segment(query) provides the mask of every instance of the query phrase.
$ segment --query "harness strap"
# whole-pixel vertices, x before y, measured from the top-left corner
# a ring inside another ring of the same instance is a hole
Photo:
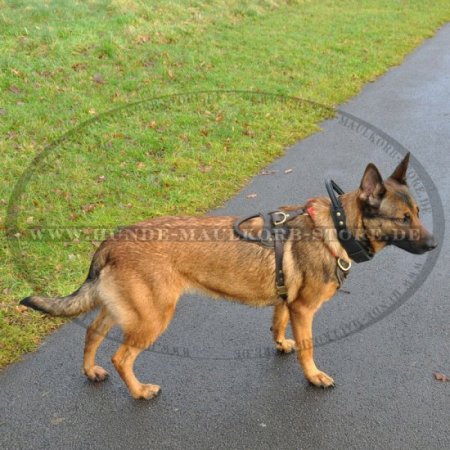
[[[284,243],[286,236],[289,232],[286,228],[279,228],[275,227],[273,231],[274,240],[275,260],[275,267],[276,289],[277,293],[282,300],[287,300],[288,296],[283,269]]]
[[[339,257],[337,253],[324,241],[325,246],[333,257],[336,259],[336,268],[335,273],[338,284],[338,289],[340,289],[345,281],[352,266],[351,262],[343,259]],[[314,207],[310,205],[315,199],[310,199],[306,205],[306,210],[308,214],[315,225],[316,213]]]
[[[244,240],[261,244],[267,247],[274,248],[275,256],[275,283],[278,296],[283,300],[287,300],[288,296],[283,269],[284,243],[288,237],[290,230],[286,223],[305,213],[303,209],[298,210],[286,212],[282,211],[276,211],[269,213],[260,213],[241,219],[237,219],[233,225],[233,231],[238,237]],[[241,230],[241,225],[245,222],[259,217],[263,219],[263,229],[260,237],[254,236]]]
[[[269,213],[261,213],[241,219],[237,219],[233,225],[233,230],[236,236],[246,241],[260,244],[269,247],[274,248],[275,254],[275,278],[277,295],[285,301],[288,297],[283,268],[284,243],[289,235],[290,230],[286,223],[305,213],[305,209],[301,209],[287,212],[283,211],[277,211]],[[340,243],[351,259],[358,263],[371,260],[373,255],[369,244],[367,249],[363,242],[357,240],[347,228],[345,212],[340,200],[335,194],[343,195],[344,191],[332,180],[326,180],[326,186],[331,202],[330,212],[336,229],[338,238]],[[245,232],[241,229],[241,225],[245,222],[258,217],[263,218],[263,228],[261,237],[253,236]],[[333,254],[336,259],[336,275],[338,282],[340,288],[348,273],[351,267],[351,263],[344,260]],[[314,222],[315,214],[314,210],[311,206],[307,208],[307,212]]]

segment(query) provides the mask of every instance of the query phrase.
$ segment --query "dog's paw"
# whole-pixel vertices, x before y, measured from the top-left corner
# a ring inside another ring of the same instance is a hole
[[[93,366],[88,369],[85,369],[84,372],[87,378],[92,381],[95,382],[99,382],[103,381],[108,378],[109,374],[106,370],[99,366]]]
[[[160,386],[151,384],[142,384],[137,392],[132,393],[132,396],[136,399],[143,399],[147,400],[151,399],[155,397],[159,394],[161,390]]]
[[[294,340],[290,339],[284,339],[284,340],[276,342],[276,346],[277,350],[283,353],[290,353],[294,350],[296,350],[296,344]]]
[[[335,387],[335,383],[333,379],[325,373],[320,371],[317,371],[317,372],[311,375],[307,376],[307,378],[311,384],[312,384],[318,387],[326,388]]]

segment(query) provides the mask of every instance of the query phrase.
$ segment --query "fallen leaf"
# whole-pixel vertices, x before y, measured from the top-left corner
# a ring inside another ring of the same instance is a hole
[[[157,125],[156,121],[153,120],[147,124],[147,128],[151,128],[154,129],[158,126]]]
[[[255,193],[254,193],[247,195],[247,197],[248,199],[252,199],[257,197],[257,194]]]
[[[97,178],[97,182],[99,183],[103,183],[106,179],[106,176],[102,176],[104,175],[100,176]]]
[[[437,381],[446,382],[450,381],[450,378],[445,375],[446,374],[439,373],[435,372],[437,373],[434,373],[434,376]]]
[[[73,70],[78,71],[84,70],[87,67],[85,63],[84,63],[79,62],[75,63],[71,66]]]
[[[287,169],[284,171],[285,174],[289,174],[293,172],[293,169]]]
[[[223,115],[219,113],[219,114],[216,115],[215,120],[217,122],[221,122],[223,119]]]
[[[199,171],[203,173],[206,173],[211,171],[212,170],[212,166],[208,165],[204,166],[205,165],[201,165],[199,168]]]
[[[260,173],[260,174],[265,176],[274,174],[278,171],[276,170],[262,170]]]
[[[243,134],[248,136],[253,137],[255,136],[255,132],[254,131],[250,129],[247,129],[243,131]]]
[[[143,62],[143,66],[146,67],[153,67],[155,64],[155,62],[151,60],[147,60]]]
[[[34,220],[34,217],[33,216],[29,216],[26,220],[27,225],[28,224],[32,224]]]
[[[13,139],[17,137],[17,133],[13,131],[10,131],[6,133],[6,137],[9,139]]]
[[[21,75],[19,71],[17,69],[13,68],[11,68],[12,75],[13,73],[15,76],[19,76]]]
[[[95,83],[99,84],[103,84],[105,83],[105,79],[104,78],[100,73],[97,73],[93,75],[92,79]]]
[[[144,169],[145,167],[145,163],[142,162],[138,162],[136,165],[137,168],[140,169]]]
[[[135,42],[139,44],[142,44],[147,42],[151,40],[151,37],[147,34],[143,35],[140,35],[136,37]]]
[[[172,79],[174,78],[174,75],[172,70],[170,69],[169,68],[167,73],[169,78]]]
[[[22,314],[28,311],[28,308],[26,306],[22,305],[17,305],[16,308],[17,311]]]
[[[72,261],[76,259],[76,255],[72,254],[69,254],[68,257],[69,261]]]
[[[45,78],[51,78],[52,76],[52,72],[48,71],[41,71],[37,72],[39,75]]]
[[[20,88],[14,85],[10,85],[9,87],[9,91],[15,94],[18,94],[22,92]]]
[[[89,112],[89,114],[93,115],[97,114],[97,112],[95,108],[90,108],[88,112]]]
[[[65,420],[65,418],[57,417],[56,417],[52,419],[51,422],[53,425],[57,425],[61,423]]]
[[[96,206],[95,204],[89,204],[82,206],[83,211],[87,213],[89,213],[95,210]]]

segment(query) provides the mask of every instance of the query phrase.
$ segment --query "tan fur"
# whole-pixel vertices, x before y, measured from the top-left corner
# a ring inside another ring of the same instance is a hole
[[[348,255],[338,241],[329,211],[330,201],[326,198],[316,198],[307,205],[315,214],[300,216],[290,222],[291,235],[285,245],[284,262],[285,278],[289,298],[285,303],[278,297],[275,288],[274,250],[233,238],[232,227],[235,217],[168,217],[149,220],[122,230],[114,237],[102,243],[94,257],[89,278],[78,292],[67,298],[47,299],[40,297],[30,297],[23,303],[52,314],[73,315],[100,306],[100,314],[87,330],[83,371],[90,380],[100,381],[106,378],[107,372],[95,364],[95,355],[103,339],[114,324],[121,326],[125,339],[113,358],[113,364],[135,398],[151,398],[159,392],[159,386],[139,383],[134,374],[133,365],[140,352],[152,345],[168,326],[175,312],[178,299],[185,292],[198,290],[217,298],[223,298],[253,306],[274,306],[272,329],[277,350],[288,352],[297,349],[298,358],[307,379],[316,386],[333,386],[333,379],[316,367],[313,357],[312,326],[314,315],[324,302],[334,295],[338,287],[336,275],[336,256],[349,261]],[[343,196],[342,200],[350,229],[358,236],[362,226],[368,223],[375,228],[369,239],[376,252],[386,244],[374,233],[393,226],[391,222],[363,218],[363,207],[366,201],[376,202],[379,189],[374,195],[364,191],[364,185],[359,189]],[[397,193],[405,187],[389,179],[385,183],[387,191],[379,209],[387,214],[403,214],[407,209],[413,216],[412,226],[426,233],[420,222],[416,205],[406,205]],[[316,239],[296,239],[292,237],[297,232],[319,232],[320,237]],[[247,225],[248,230],[261,230],[261,219],[256,219]],[[285,333],[290,319],[295,340],[286,339]],[[219,234],[208,239],[210,230],[221,230]],[[296,207],[283,207],[287,211]]]

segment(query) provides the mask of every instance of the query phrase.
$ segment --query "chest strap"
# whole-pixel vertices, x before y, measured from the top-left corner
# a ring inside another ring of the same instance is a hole
[[[237,219],[233,226],[233,230],[236,236],[246,241],[257,243],[270,248],[274,248],[275,256],[275,282],[277,295],[283,300],[287,300],[288,296],[283,269],[284,243],[289,236],[290,230],[286,223],[306,212],[302,209],[287,212],[281,211],[277,211],[269,213],[260,213],[241,219]],[[263,218],[263,228],[260,236],[254,236],[242,230],[241,225],[246,222],[256,218]]]

